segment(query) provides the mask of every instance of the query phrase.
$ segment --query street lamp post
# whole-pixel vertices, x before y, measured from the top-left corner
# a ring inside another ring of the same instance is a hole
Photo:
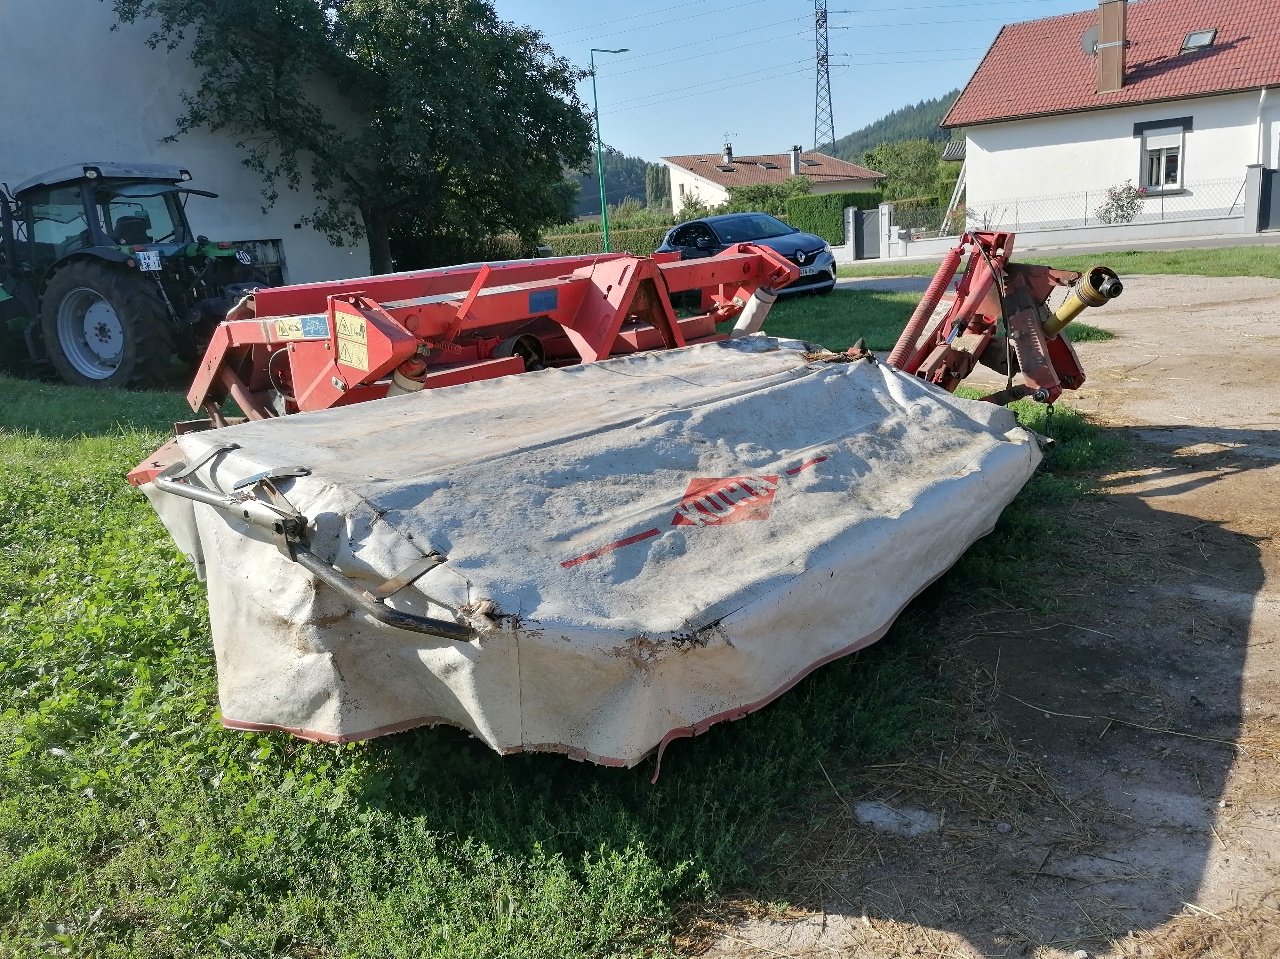
[[[590,52],[590,69],[592,80],[593,102],[593,113],[595,129],[597,174],[600,194],[603,238],[603,249],[605,253],[611,252],[605,184],[603,170],[603,160],[596,83],[596,71],[594,60],[594,53],[616,54],[628,52],[629,48],[611,49],[592,48]]]

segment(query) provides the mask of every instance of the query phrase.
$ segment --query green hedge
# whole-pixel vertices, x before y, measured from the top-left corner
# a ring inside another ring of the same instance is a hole
[[[611,246],[615,252],[625,251],[640,254],[649,254],[659,246],[670,228],[665,226],[652,228],[610,231]],[[543,241],[557,256],[586,255],[603,252],[603,233],[595,232],[543,236]]]
[[[883,194],[879,191],[859,191],[792,197],[787,203],[787,222],[798,229],[819,236],[833,244],[845,243],[844,209],[848,207],[866,210],[876,208],[882,200]]]

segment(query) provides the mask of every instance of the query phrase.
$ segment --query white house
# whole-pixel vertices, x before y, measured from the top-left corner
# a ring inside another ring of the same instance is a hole
[[[787,153],[766,155],[736,156],[731,144],[726,144],[722,153],[666,157],[661,158],[670,171],[672,211],[678,214],[687,201],[700,202],[713,206],[727,202],[730,187],[751,186],[784,182],[791,177],[798,176],[808,180],[811,194],[873,190],[877,189],[884,175],[856,164],[820,153],[803,151],[796,145]]]
[[[1097,7],[1078,13],[1005,26],[941,125],[965,130],[968,226],[1038,231],[1090,227],[1108,223],[1165,224],[1164,230],[1146,235],[1187,235],[1244,231],[1280,225],[1280,210],[1269,213],[1270,184],[1280,160],[1280,91],[1270,89],[1280,85],[1280,0],[1101,0]],[[1116,219],[1105,191],[1128,184],[1146,193],[1131,212]]]
[[[311,193],[283,191],[272,209],[262,213],[261,179],[244,166],[234,132],[194,132],[165,143],[183,109],[180,93],[195,86],[197,75],[183,51],[151,50],[146,43],[150,30],[145,24],[111,30],[116,21],[111,4],[89,0],[0,0],[0,36],[6,39],[5,53],[0,58],[0,111],[5,133],[0,139],[0,181],[15,184],[37,174],[87,160],[165,163],[191,170],[194,187],[220,194],[219,200],[192,197],[187,208],[194,230],[213,239],[261,243],[260,252],[282,256],[288,282],[306,282],[366,274],[370,266],[367,245],[333,247],[325,236],[300,222],[316,207]]]

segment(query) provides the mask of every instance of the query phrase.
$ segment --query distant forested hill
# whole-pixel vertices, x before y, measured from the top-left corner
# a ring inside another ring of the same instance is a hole
[[[612,147],[606,145],[603,152],[603,161],[607,201],[611,208],[630,198],[642,204],[665,202],[669,194],[666,167],[660,164],[650,164],[640,157],[627,156]],[[598,216],[600,212],[599,188],[593,156],[589,168],[569,175],[580,187],[576,216]],[[663,175],[659,178],[655,176],[655,171]]]
[[[857,163],[865,153],[881,144],[921,138],[944,143],[951,137],[950,132],[939,128],[938,124],[960,92],[958,88],[938,98],[927,100],[895,110],[865,127],[837,140],[829,154]]]

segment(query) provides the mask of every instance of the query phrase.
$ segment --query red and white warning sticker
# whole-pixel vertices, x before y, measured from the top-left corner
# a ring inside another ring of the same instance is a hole
[[[669,526],[713,527],[748,521],[763,521],[768,519],[781,484],[781,475],[765,475],[724,477],[694,477],[690,482],[670,521]],[[589,552],[561,562],[562,567],[571,568],[601,557],[618,549],[639,543],[660,535],[661,529],[655,527],[612,542]],[[819,456],[785,471],[785,476],[794,476],[827,460],[827,456]]]
[[[722,525],[747,521],[760,521],[768,519],[779,483],[778,475],[717,478],[695,477],[689,484],[671,522],[673,526],[691,525],[696,526]]]

